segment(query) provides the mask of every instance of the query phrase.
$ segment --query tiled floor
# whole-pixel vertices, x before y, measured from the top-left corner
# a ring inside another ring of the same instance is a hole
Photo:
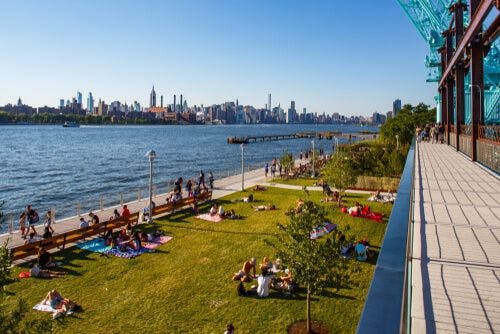
[[[415,169],[414,235],[413,244],[411,312],[413,333],[500,333],[500,178],[496,176],[472,162],[449,146],[436,144],[418,143]]]

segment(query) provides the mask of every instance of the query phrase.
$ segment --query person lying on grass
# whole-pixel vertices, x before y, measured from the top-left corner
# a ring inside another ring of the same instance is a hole
[[[235,281],[239,280],[243,282],[248,282],[252,281],[252,276],[250,276],[250,271],[253,270],[253,277],[257,276],[256,275],[256,260],[255,258],[251,258],[251,259],[246,261],[243,266],[242,270],[234,274],[233,279]]]
[[[251,194],[247,197],[241,197],[243,198],[233,200],[232,202],[244,202],[246,203],[253,202],[254,198],[253,194]]]
[[[271,205],[267,204],[269,205],[265,205],[253,206],[252,204],[252,208],[256,211],[265,211],[276,210],[276,209],[275,205]]]
[[[251,190],[256,191],[265,191],[266,189],[266,188],[262,186],[257,185]]]
[[[52,278],[61,277],[66,275],[66,273],[64,272],[55,271],[47,269],[42,269],[38,264],[30,263],[29,267],[30,277],[47,278]]]
[[[45,305],[50,305],[57,312],[54,312],[53,317],[55,319],[63,315],[70,315],[75,311],[81,308],[78,304],[71,300],[63,297],[61,295],[56,289],[49,291],[47,295],[41,303]]]

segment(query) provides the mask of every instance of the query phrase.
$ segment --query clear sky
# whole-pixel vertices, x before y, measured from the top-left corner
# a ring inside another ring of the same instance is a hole
[[[307,111],[361,115],[390,110],[394,99],[399,98],[405,103],[425,102],[432,105],[437,86],[425,82],[426,72],[424,61],[427,49],[425,43],[395,0],[372,1],[307,0],[192,0],[172,1],[80,0],[22,1],[0,0],[0,105],[14,103],[20,95],[25,104],[57,106],[60,98],[69,99],[81,91],[84,95],[84,106],[89,90],[95,99],[102,98],[108,103],[117,100],[130,103],[137,99],[144,106],[149,103],[149,94],[153,83],[158,95],[164,94],[166,103],[171,103],[175,94],[183,94],[189,104],[207,105],[239,99],[239,103],[264,107],[269,92],[273,95],[273,106],[279,102],[286,108],[295,99],[298,111],[307,106]]]

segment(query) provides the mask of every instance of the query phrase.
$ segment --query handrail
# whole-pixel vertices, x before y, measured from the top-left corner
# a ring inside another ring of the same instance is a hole
[[[415,139],[409,150],[399,187],[396,200],[392,210],[371,283],[357,330],[358,334],[371,333],[406,333],[408,312],[407,303],[407,282],[412,279],[407,277],[408,263],[411,258],[411,237],[409,233],[411,228],[415,156]]]

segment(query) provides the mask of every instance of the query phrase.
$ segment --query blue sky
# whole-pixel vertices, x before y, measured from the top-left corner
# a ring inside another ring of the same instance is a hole
[[[183,94],[190,104],[206,105],[239,99],[240,104],[250,104],[264,108],[268,93],[272,93],[273,103],[288,107],[291,100],[295,100],[298,108],[307,107],[309,111],[363,115],[390,110],[394,99],[400,97],[403,102],[432,104],[436,86],[425,82],[426,70],[423,64],[427,49],[425,43],[395,0],[326,1],[264,0],[241,1],[235,0],[131,1],[67,0],[39,1],[35,0],[17,1],[0,0],[0,105],[14,103],[19,95],[26,104],[56,106],[60,98],[70,99],[79,90],[86,96],[90,90],[96,99],[101,98],[108,102],[115,100],[130,103],[135,99],[145,106],[153,83],[158,94],[164,94],[166,102],[171,103],[173,94]]]

